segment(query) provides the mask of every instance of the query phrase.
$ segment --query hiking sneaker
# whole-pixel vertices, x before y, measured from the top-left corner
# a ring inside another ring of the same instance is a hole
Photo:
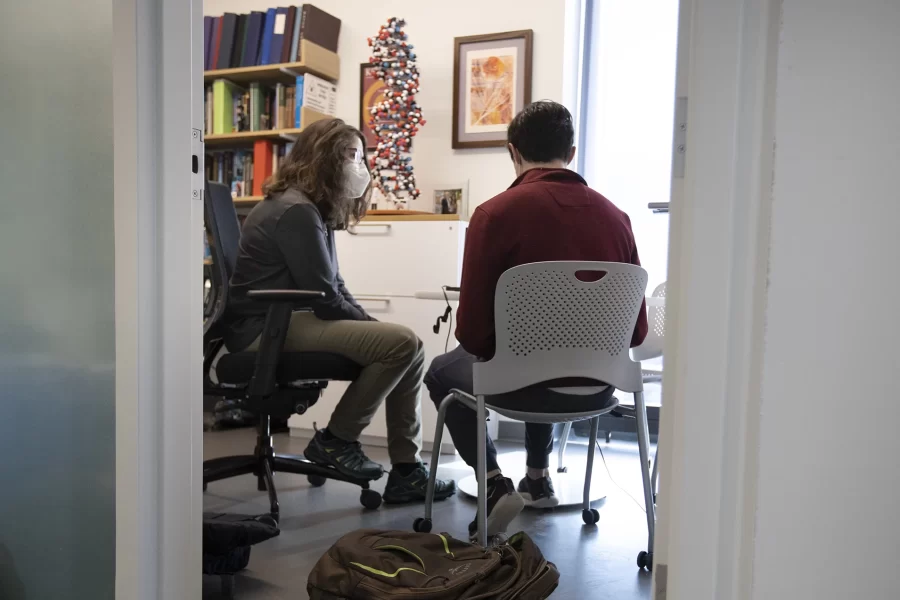
[[[308,445],[304,452],[304,456],[313,463],[320,466],[333,468],[343,475],[352,478],[370,480],[377,480],[383,476],[384,470],[382,466],[368,458],[364,452],[359,442],[348,442],[332,436],[326,437],[324,430],[317,430],[315,435]]]
[[[536,480],[531,478],[526,475],[518,484],[517,490],[524,500],[526,506],[536,508],[552,508],[559,505],[559,500],[555,493],[552,482],[549,476],[543,477]]]
[[[525,502],[521,495],[515,490],[512,480],[501,475],[492,478],[487,481],[487,538],[506,532],[509,525],[524,508]],[[470,541],[477,541],[477,517],[469,526]]]
[[[429,476],[429,472],[424,464],[420,463],[415,469],[404,477],[396,468],[391,470],[384,492],[382,496],[385,503],[395,504],[425,501]],[[438,501],[445,500],[456,493],[456,485],[454,481],[437,479],[435,483],[434,500]]]

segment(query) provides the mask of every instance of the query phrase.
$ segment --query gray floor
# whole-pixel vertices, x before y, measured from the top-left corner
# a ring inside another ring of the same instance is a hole
[[[650,597],[650,574],[637,569],[634,558],[646,543],[646,520],[640,507],[642,495],[636,442],[615,440],[602,445],[614,483],[609,480],[598,453],[595,471],[609,497],[597,505],[602,516],[599,525],[591,528],[583,526],[580,509],[558,509],[548,512],[525,511],[512,525],[511,532],[525,530],[534,538],[548,559],[556,563],[561,573],[559,589],[551,597],[629,600]],[[282,516],[280,537],[254,547],[249,568],[236,578],[238,600],[294,600],[307,598],[306,587],[307,574],[321,555],[344,533],[360,528],[409,529],[414,518],[421,515],[421,506],[384,507],[372,512],[360,507],[358,487],[330,481],[320,488],[311,488],[303,477],[276,473]],[[267,512],[266,494],[256,491],[256,481],[250,476],[210,484],[204,500],[205,510],[257,514]],[[435,506],[435,529],[463,538],[474,513],[474,503],[459,495]],[[205,458],[247,453],[254,447],[253,430],[205,433]],[[440,475],[458,479],[470,473],[461,462],[445,455]],[[566,460],[570,472],[584,469],[586,445],[574,443]],[[276,436],[276,451],[301,454],[306,442],[283,435]],[[520,446],[500,443],[501,466],[523,460]],[[203,599],[212,600],[220,597],[218,579],[205,577]],[[378,447],[366,449],[372,458],[388,465],[386,453]],[[375,484],[380,492],[386,477]]]

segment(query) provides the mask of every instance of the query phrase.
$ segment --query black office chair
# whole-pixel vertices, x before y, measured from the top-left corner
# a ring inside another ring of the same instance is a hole
[[[362,487],[360,502],[365,508],[374,509],[380,506],[382,499],[377,491],[370,489],[368,480],[348,477],[333,469],[316,465],[301,457],[274,453],[271,432],[271,418],[286,418],[295,413],[302,414],[315,403],[330,380],[352,381],[359,375],[360,366],[339,355],[314,352],[282,352],[292,312],[302,308],[305,302],[324,296],[321,292],[293,290],[262,290],[249,292],[248,296],[268,309],[258,351],[222,354],[215,366],[216,383],[212,379],[213,364],[224,344],[223,335],[229,299],[229,283],[237,258],[240,227],[229,189],[224,185],[207,182],[205,193],[206,228],[211,238],[212,263],[211,268],[212,285],[215,292],[204,325],[204,395],[243,400],[246,409],[259,415],[257,444],[253,454],[204,460],[203,487],[205,492],[208,483],[245,474],[257,475],[259,491],[268,491],[273,517],[278,518],[279,506],[273,479],[274,471],[306,475],[311,485],[319,487],[332,478]]]

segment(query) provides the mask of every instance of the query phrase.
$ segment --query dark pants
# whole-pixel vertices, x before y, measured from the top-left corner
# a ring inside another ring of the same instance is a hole
[[[472,367],[478,359],[461,348],[457,347],[452,352],[434,358],[424,378],[424,382],[437,408],[453,388],[471,394],[473,390],[473,378]],[[476,433],[477,419],[475,411],[459,402],[452,402],[447,410],[445,422],[458,452],[465,462],[474,469],[477,464],[477,437]],[[545,469],[549,467],[549,456],[553,447],[553,424],[526,423],[526,434],[527,468]],[[486,471],[499,470],[496,450],[490,437],[487,436]]]

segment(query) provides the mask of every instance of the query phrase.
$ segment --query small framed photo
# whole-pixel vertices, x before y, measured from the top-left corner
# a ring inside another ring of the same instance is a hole
[[[532,72],[532,29],[502,33],[459,37],[454,39],[454,80],[452,149],[503,147],[506,143],[507,127],[515,115],[531,102]]]
[[[451,185],[439,186],[433,191],[432,197],[434,214],[454,215],[460,215],[466,219],[468,216],[468,183]]]

